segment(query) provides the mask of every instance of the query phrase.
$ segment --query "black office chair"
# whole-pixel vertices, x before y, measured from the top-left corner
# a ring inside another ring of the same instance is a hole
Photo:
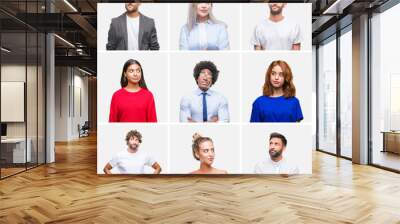
[[[81,127],[79,127],[81,125],[78,125],[79,132],[79,138],[82,137],[87,137],[89,135],[89,131],[90,127],[89,121],[85,121],[84,125]]]

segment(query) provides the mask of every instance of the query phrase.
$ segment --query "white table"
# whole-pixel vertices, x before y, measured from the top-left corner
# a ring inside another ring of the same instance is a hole
[[[12,149],[13,153],[12,154],[13,159],[12,160],[13,163],[20,163],[31,162],[31,146],[32,142],[30,138],[27,138],[27,140],[25,143],[25,138],[8,138],[4,139],[1,139],[2,148],[5,147],[13,147]],[[27,146],[25,155],[25,147],[27,141]]]

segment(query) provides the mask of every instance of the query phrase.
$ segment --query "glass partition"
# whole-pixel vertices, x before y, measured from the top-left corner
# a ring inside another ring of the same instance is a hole
[[[44,68],[46,55],[45,50],[45,35],[37,30],[18,19],[26,13],[39,13],[43,11],[43,7],[44,1],[0,1],[0,7],[10,13],[0,12],[0,37],[1,55],[0,59],[1,103],[1,129],[2,135],[0,149],[0,178],[4,178],[11,175],[21,172],[45,162],[45,70]]]
[[[1,80],[1,121],[3,128],[1,143],[1,175],[4,177],[26,170],[26,161],[30,162],[31,151],[27,151],[26,146],[29,150],[30,141],[27,145],[26,136],[26,91],[27,87],[26,78],[27,71],[26,58],[26,32],[16,32],[4,33],[1,34]]]
[[[332,36],[331,40],[324,44],[319,45],[318,52],[318,63],[319,67],[318,72],[318,149],[327,152],[336,154],[336,84],[336,38]]]
[[[28,142],[27,150],[30,151],[29,156],[30,157],[27,163],[27,168],[33,167],[37,165],[37,157],[38,141],[37,137],[38,131],[38,100],[37,102],[38,94],[38,56],[38,47],[37,49],[38,41],[38,37],[37,33],[31,32],[33,33],[27,33],[27,50],[28,54],[27,69],[27,96],[26,100],[27,108],[26,106],[27,116],[27,144]]]
[[[352,38],[351,25],[348,31],[340,36],[340,145],[341,143],[340,150],[341,156],[352,158]]]
[[[400,66],[398,60],[398,56],[400,49],[398,42],[400,38],[400,33],[392,27],[397,27],[400,16],[400,6],[399,4],[381,13],[374,15],[371,20],[372,38],[372,50],[371,55],[372,59],[371,88],[371,97],[370,101],[371,105],[370,118],[372,123],[370,131],[371,133],[372,149],[371,160],[372,164],[395,170],[400,171],[400,105],[399,101],[400,91]]]

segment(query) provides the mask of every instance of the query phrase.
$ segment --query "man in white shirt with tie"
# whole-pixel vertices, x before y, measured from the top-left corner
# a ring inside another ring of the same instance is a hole
[[[287,140],[285,136],[279,133],[274,132],[270,134],[269,145],[269,156],[265,160],[260,162],[255,166],[254,173],[259,174],[284,174],[288,175],[293,174],[298,174],[299,170],[297,166],[291,162],[287,160],[283,153],[286,150]]]
[[[225,96],[217,92],[210,89],[213,84],[217,81],[219,72],[215,64],[210,61],[201,61],[195,66],[193,75],[198,86],[192,93],[182,97],[180,104],[180,122],[229,122],[229,115],[228,102]]]

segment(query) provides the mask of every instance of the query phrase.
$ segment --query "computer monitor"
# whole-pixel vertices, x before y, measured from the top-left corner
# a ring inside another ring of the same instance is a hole
[[[6,137],[7,135],[7,124],[5,123],[1,123],[1,137]]]

